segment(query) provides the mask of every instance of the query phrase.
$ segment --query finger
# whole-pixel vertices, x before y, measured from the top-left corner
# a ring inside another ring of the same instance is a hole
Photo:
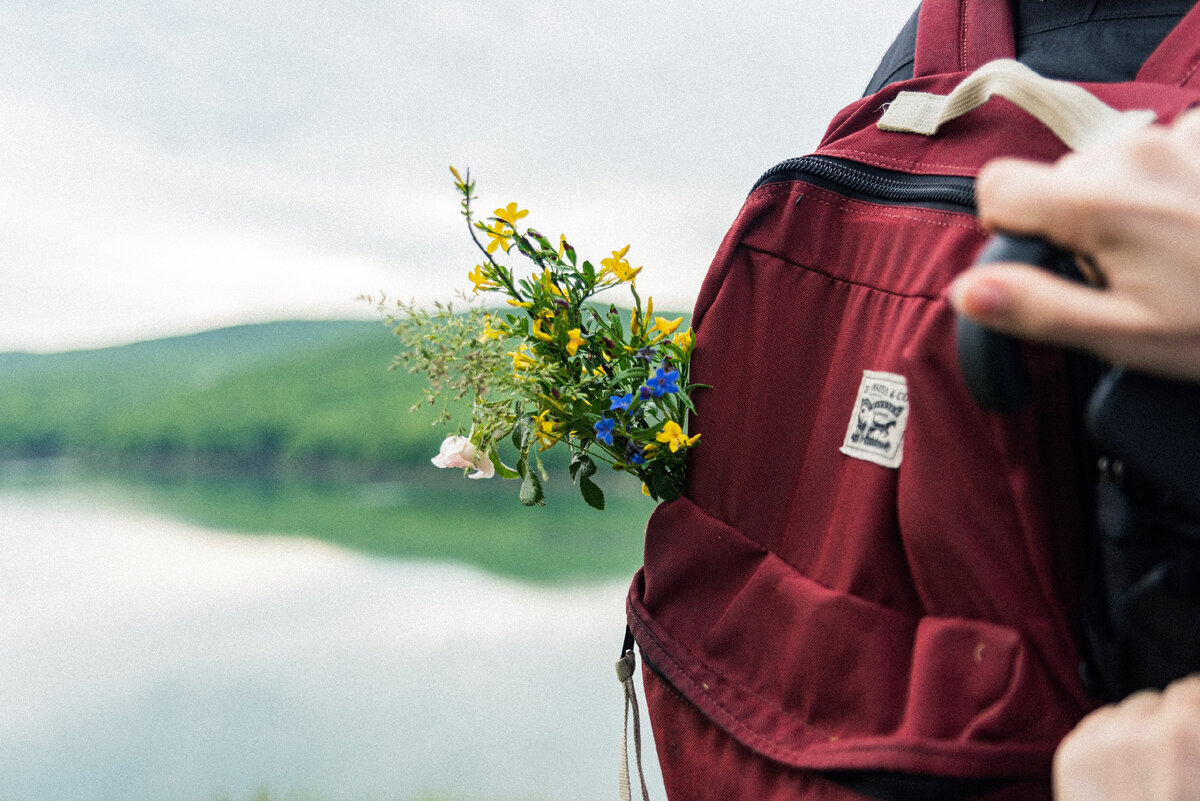
[[[1172,128],[1186,146],[1193,150],[1200,147],[1200,107],[1182,113],[1173,123]]]
[[[1013,159],[999,159],[988,163],[981,171],[976,181],[976,195],[979,216],[986,227],[1018,234],[1038,235],[1066,249],[1081,252],[1090,252],[1089,217],[1081,212],[1081,203],[1071,180],[1064,178],[1062,164],[1054,166]]]
[[[1181,703],[1200,708],[1200,674],[1193,674],[1189,676],[1175,681],[1164,690],[1164,694]]]
[[[1088,351],[1107,361],[1172,378],[1200,382],[1200,334],[1163,329],[1161,315],[1128,294],[1072,282],[1030,265],[995,263],[974,267],[958,277],[946,293],[953,308],[986,326],[1025,339]]]
[[[1117,295],[1069,280],[1029,265],[996,263],[978,266],[960,275],[950,288],[949,299],[954,309],[989,327],[1027,339],[1055,345],[1086,348],[1109,358],[1122,332],[1135,328],[1140,310],[1129,301]]]

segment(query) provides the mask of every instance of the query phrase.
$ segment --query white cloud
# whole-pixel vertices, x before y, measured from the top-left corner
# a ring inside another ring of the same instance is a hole
[[[859,93],[883,49],[912,9],[855,0],[835,5],[775,0],[732,12],[722,4],[564,3],[552,7],[519,2],[498,15],[493,4],[422,1],[402,6],[305,2],[148,4],[78,0],[74,5],[19,2],[6,12],[0,94],[0,349],[55,349],[120,341],[249,319],[353,314],[355,294],[378,290],[421,299],[451,295],[476,258],[461,224],[446,165],[474,168],[484,204],[518,200],[549,233],[566,232],[583,254],[599,259],[626,243],[646,269],[639,284],[666,305],[689,306],[713,252],[759,170],[813,148],[829,116]]]

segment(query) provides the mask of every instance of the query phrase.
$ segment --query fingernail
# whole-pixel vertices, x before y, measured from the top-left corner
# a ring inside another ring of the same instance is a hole
[[[1008,310],[1010,303],[1009,293],[1003,285],[983,277],[966,274],[957,280],[951,290],[951,301],[955,308],[971,317],[984,319],[998,317]]]

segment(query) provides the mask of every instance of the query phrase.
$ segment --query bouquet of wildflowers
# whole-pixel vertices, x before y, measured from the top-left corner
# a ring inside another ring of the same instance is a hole
[[[641,479],[643,493],[655,499],[675,499],[682,491],[685,454],[700,439],[685,432],[687,413],[692,407],[687,371],[694,338],[690,329],[679,331],[683,319],[655,316],[651,297],[644,304],[635,286],[639,268],[627,261],[628,245],[596,265],[579,257],[563,235],[556,244],[532,228],[519,227],[528,212],[511,203],[481,221],[474,213],[475,183],[451,167],[468,229],[483,258],[467,276],[473,285],[465,313],[441,303],[429,312],[404,303],[391,319],[405,347],[395,364],[428,376],[427,402],[441,405],[440,422],[450,422],[449,402],[470,402],[470,424],[444,440],[434,465],[469,469],[469,478],[502,477],[521,480],[520,500],[527,505],[544,504],[542,453],[558,445],[570,450],[569,477],[589,505],[602,510],[605,496],[594,480],[598,461]],[[632,296],[629,313],[593,301],[597,293],[621,285]],[[511,468],[502,461],[499,450],[510,443],[515,454]],[[508,263],[515,254],[525,259],[524,272]],[[494,295],[505,302],[490,306],[475,302]]]

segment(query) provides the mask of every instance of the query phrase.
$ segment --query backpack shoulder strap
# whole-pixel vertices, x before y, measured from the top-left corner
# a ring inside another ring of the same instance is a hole
[[[991,61],[1004,58],[1012,59],[1016,56],[1012,11],[1008,0],[922,0],[919,14],[914,63],[914,77],[920,77],[948,73],[972,71]]]
[[[1200,86],[1200,2],[1188,13],[1150,56],[1139,71],[1136,80],[1196,88]]]

